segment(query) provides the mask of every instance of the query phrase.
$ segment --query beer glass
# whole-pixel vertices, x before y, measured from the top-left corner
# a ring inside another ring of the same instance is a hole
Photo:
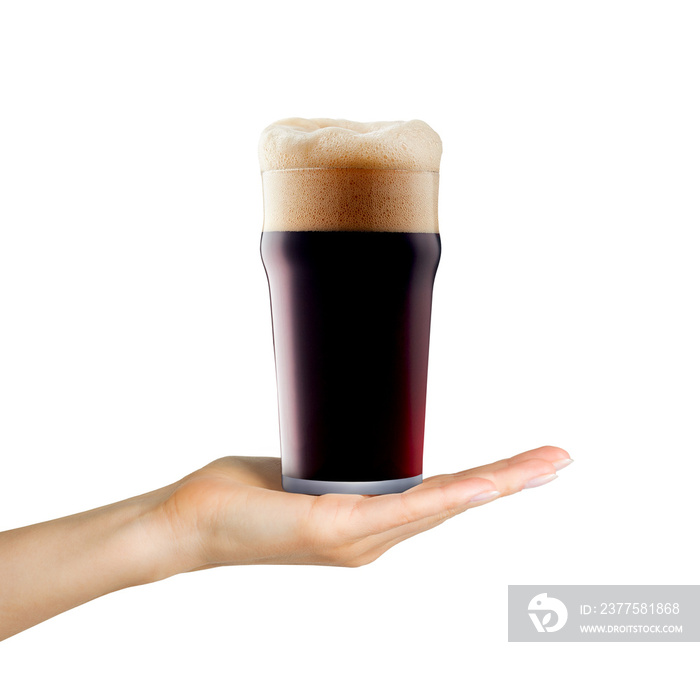
[[[300,167],[262,170],[265,219],[261,241],[261,254],[269,285],[277,382],[283,489],[290,492],[313,494],[335,493],[374,494],[400,492],[421,483],[432,294],[441,248],[437,224],[438,171],[383,167]]]

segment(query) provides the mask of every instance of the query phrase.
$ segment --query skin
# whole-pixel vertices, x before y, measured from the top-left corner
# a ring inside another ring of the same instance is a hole
[[[224,565],[259,564],[291,564],[357,567],[370,563],[399,542],[431,528],[460,513],[542,483],[571,461],[563,449],[545,446],[479,468],[431,477],[404,493],[376,496],[330,494],[317,497],[283,492],[279,458],[225,456],[169,486],[110,505],[55,520],[0,533],[0,639],[4,639],[64,611],[110,592],[163,579],[176,574]]]

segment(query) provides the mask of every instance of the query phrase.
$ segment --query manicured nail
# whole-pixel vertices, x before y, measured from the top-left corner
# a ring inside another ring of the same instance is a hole
[[[492,490],[477,494],[470,499],[469,499],[468,503],[473,503],[485,501],[496,497],[502,494],[496,490]]]
[[[564,459],[553,462],[553,465],[556,471],[560,470],[571,464],[573,460],[569,458],[565,459]]]
[[[557,473],[553,474],[546,474],[532,479],[528,481],[524,484],[522,488],[524,489],[537,487],[545,484],[557,478]]]

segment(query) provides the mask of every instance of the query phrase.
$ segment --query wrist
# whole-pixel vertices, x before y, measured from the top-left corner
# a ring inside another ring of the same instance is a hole
[[[208,562],[203,554],[201,538],[196,522],[193,518],[184,516],[180,511],[178,495],[180,484],[179,483],[136,497],[142,500],[142,506],[138,521],[138,531],[133,535],[143,543],[142,559],[143,563],[142,583],[149,583],[164,579],[176,574],[183,573],[207,566]]]
[[[170,516],[168,507],[169,489],[167,487],[131,499],[128,503],[134,510],[134,518],[124,523],[123,534],[135,556],[133,573],[134,581],[129,585],[139,585],[158,581],[188,570],[188,562],[186,542],[188,538],[183,528],[176,527]]]

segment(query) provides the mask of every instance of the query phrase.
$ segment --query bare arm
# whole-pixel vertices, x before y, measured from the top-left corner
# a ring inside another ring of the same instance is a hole
[[[8,637],[55,615],[100,596],[126,587],[158,580],[174,573],[173,541],[159,524],[158,511],[167,495],[168,488],[157,491],[83,513],[0,533],[0,639]]]
[[[178,573],[216,566],[238,564],[307,564],[359,566],[372,562],[396,543],[431,528],[457,514],[527,488],[547,483],[556,477],[556,471],[572,462],[566,452],[558,448],[544,447],[479,468],[433,477],[404,493],[379,496],[334,495],[312,496],[285,493],[281,488],[279,458],[229,457],[217,460],[170,486],[104,507],[55,520],[0,533],[0,640],[71,608],[122,588],[153,582]]]

